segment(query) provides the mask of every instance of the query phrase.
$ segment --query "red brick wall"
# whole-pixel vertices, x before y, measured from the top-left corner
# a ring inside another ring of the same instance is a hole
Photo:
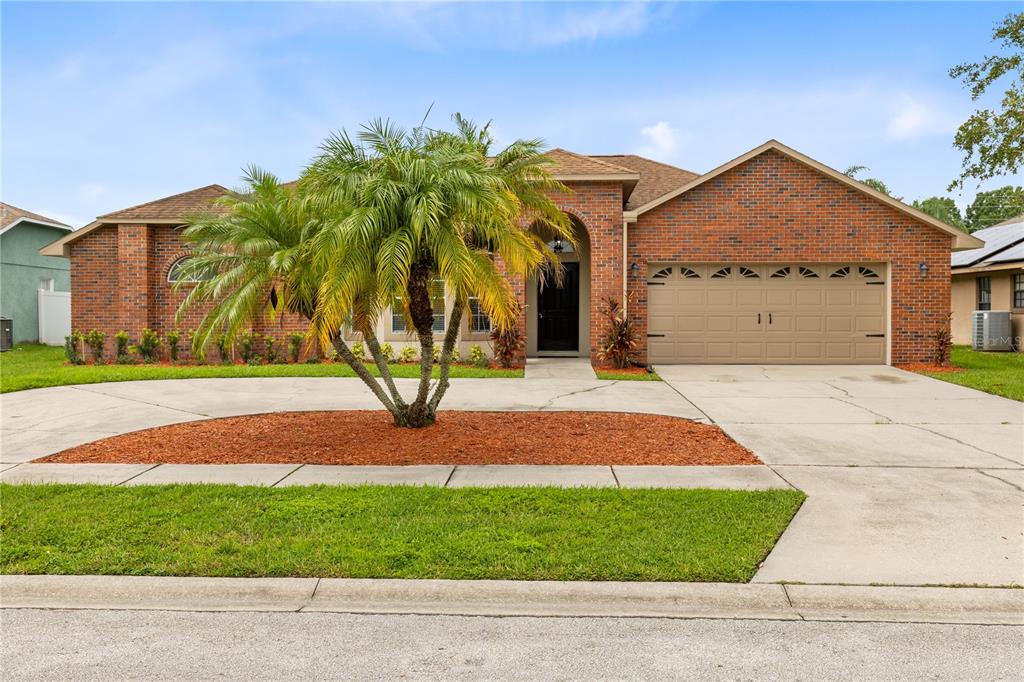
[[[598,363],[596,350],[604,325],[599,313],[602,302],[609,296],[622,301],[622,229],[623,197],[621,184],[617,182],[588,182],[584,183],[567,183],[574,192],[570,195],[561,195],[554,197],[559,208],[577,219],[586,228],[590,242],[591,275],[590,288],[590,356],[593,362]]]
[[[73,329],[87,331],[95,328],[106,332],[109,337],[120,327],[120,312],[118,279],[119,271],[117,260],[118,232],[115,225],[94,230],[71,244],[70,270],[71,274],[71,312]],[[114,341],[108,337],[108,345],[112,347]]]
[[[186,332],[197,327],[206,310],[205,306],[192,307],[179,322],[175,320],[178,307],[187,295],[188,289],[176,290],[168,280],[168,271],[177,260],[189,254],[188,246],[181,235],[181,228],[165,225],[120,225],[99,228],[71,244],[72,306],[72,327],[77,330],[99,329],[107,334],[107,355],[113,354],[115,333],[122,330],[129,332],[130,343],[137,344],[142,328],[151,328],[162,335],[173,329],[182,330],[181,357],[189,357]],[[281,350],[285,351],[284,337],[291,332],[305,332],[306,322],[298,315],[282,315],[273,320],[265,318],[252,325],[253,332],[260,337],[255,344],[256,352],[263,353],[263,335],[273,335],[282,341]],[[210,358],[216,360],[216,351],[212,347],[207,351]]]
[[[637,297],[630,312],[645,339],[647,318],[645,282],[648,262],[665,261],[715,262],[744,260],[757,263],[786,262],[891,262],[892,363],[897,364],[927,361],[933,346],[931,336],[946,325],[950,302],[950,236],[919,222],[777,152],[769,151],[646,213],[629,226],[628,258],[640,266],[638,272],[630,272],[628,284]],[[928,263],[928,276],[920,276],[919,263]]]

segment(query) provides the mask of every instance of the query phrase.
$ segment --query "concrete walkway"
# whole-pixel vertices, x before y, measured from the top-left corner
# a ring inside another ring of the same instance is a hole
[[[368,484],[395,485],[422,485],[446,487],[542,486],[573,487],[762,489],[789,488],[789,484],[767,466],[582,466],[560,465],[468,465],[358,466],[266,464],[187,465],[173,464],[87,464],[25,463],[10,465],[0,475],[0,481],[7,483],[91,483],[128,486],[185,483],[206,483],[280,487],[324,484],[345,485]]]
[[[832,367],[680,366],[657,368],[665,383],[571,379],[456,380],[444,402],[447,409],[532,410],[595,410],[649,412],[713,422],[756,453],[768,467],[747,467],[756,481],[736,481],[734,473],[716,478],[731,485],[766,485],[775,476],[808,493],[808,499],[754,579],[761,582],[999,585],[1024,585],[1024,404],[886,367]],[[270,411],[377,408],[375,401],[358,380],[335,378],[284,378],[280,379],[214,379],[140,382],[43,389],[0,395],[2,433],[1,466],[9,466],[105,436],[177,422]],[[634,470],[598,467],[595,471],[564,470],[557,478],[566,485],[633,484],[642,479],[649,485],[709,485],[711,471]],[[551,482],[550,472],[528,473],[494,467],[462,470],[445,467],[427,476],[436,485],[447,470],[447,482]],[[370,472],[320,473],[316,467],[286,468],[232,475],[266,484],[311,482],[321,476],[344,481]],[[202,479],[203,470],[144,466],[95,476],[111,482]],[[5,481],[29,476],[37,465],[23,464],[0,473]],[[389,481],[409,475],[398,470],[373,474]]]
[[[586,380],[592,381],[596,379],[596,375],[589,358],[575,358],[546,357],[542,358],[529,358],[526,363],[525,378],[530,380],[541,379]]]
[[[1024,589],[779,585],[712,583],[592,582],[295,578],[228,578],[52,575],[0,577],[0,602],[2,608],[221,611],[275,611],[430,614],[442,615],[764,619],[1001,624],[1024,624]]]

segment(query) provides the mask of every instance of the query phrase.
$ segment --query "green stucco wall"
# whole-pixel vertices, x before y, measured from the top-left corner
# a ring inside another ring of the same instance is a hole
[[[66,233],[58,229],[32,223],[23,222],[0,235],[0,317],[12,318],[14,343],[38,341],[38,291],[41,280],[53,278],[56,291],[70,291],[70,266],[68,258],[43,256],[37,252],[40,248],[58,239]]]

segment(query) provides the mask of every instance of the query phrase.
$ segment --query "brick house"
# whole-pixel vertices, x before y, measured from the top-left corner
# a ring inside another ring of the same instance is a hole
[[[576,247],[552,241],[566,269],[562,287],[540,286],[537,281],[512,282],[525,308],[521,324],[527,339],[526,355],[591,356],[594,360],[601,329],[600,305],[608,297],[628,300],[628,312],[645,340],[639,359],[649,363],[901,364],[928,361],[935,333],[949,324],[951,251],[981,246],[980,241],[777,142],[772,140],[703,175],[632,155],[585,156],[558,149],[550,151],[555,176],[574,191],[555,199],[571,220],[578,238]],[[167,332],[183,294],[172,289],[177,264],[189,254],[180,234],[183,215],[204,208],[228,189],[212,185],[105,215],[41,250],[44,255],[65,255],[71,259],[72,323],[75,329],[127,330],[135,339],[144,326]],[[466,315],[460,343],[464,352],[473,342],[486,346],[489,321],[480,313]],[[397,348],[411,341],[400,315],[384,315],[377,333]],[[257,322],[255,331],[274,334],[303,327],[298,319]],[[436,328],[440,339],[451,304],[438,282]]]

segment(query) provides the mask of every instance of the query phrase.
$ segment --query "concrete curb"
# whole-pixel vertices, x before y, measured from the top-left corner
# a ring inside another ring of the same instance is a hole
[[[878,587],[861,586],[689,583],[571,582],[536,581],[161,577],[113,576],[41,576],[7,575],[0,577],[0,608],[217,611],[280,611],[487,616],[616,617],[791,620],[1024,625],[1024,590],[1007,588]]]

